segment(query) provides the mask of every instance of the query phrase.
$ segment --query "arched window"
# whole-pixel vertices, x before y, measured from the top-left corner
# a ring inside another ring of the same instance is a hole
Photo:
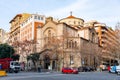
[[[80,25],[80,22],[77,23]]]
[[[95,36],[94,38],[95,34],[93,32],[92,34],[92,42],[94,42],[94,40]]]
[[[75,40],[75,49],[77,46],[77,42]]]
[[[71,41],[68,42],[69,48],[71,48]]]
[[[79,35],[78,33],[78,37],[81,37]]]
[[[74,64],[74,59],[73,55],[70,55],[70,65]]]
[[[70,43],[71,47],[69,48],[73,48],[73,41],[71,39]]]
[[[72,40],[72,48],[76,47],[74,46],[74,42]]]
[[[51,39],[50,41],[51,37],[51,30],[48,30],[48,43],[50,43]]]
[[[69,43],[67,39],[66,49],[67,48],[69,48]]]
[[[48,37],[51,37],[51,30],[48,30]]]

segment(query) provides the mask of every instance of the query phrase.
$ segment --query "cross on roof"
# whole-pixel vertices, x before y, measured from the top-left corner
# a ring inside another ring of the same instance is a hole
[[[70,11],[70,15],[72,16],[72,11]]]

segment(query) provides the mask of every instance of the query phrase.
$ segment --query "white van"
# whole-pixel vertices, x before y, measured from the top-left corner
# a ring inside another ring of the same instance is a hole
[[[110,71],[111,73],[115,73],[120,74],[120,65],[116,66],[112,66],[110,67]]]

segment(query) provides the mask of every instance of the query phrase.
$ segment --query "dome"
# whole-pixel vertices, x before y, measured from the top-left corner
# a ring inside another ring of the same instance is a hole
[[[80,18],[78,18],[74,16],[71,14],[71,15],[67,17],[60,20],[59,21],[59,22],[63,22],[71,26],[83,26],[84,22],[84,20]]]
[[[66,18],[77,18],[71,15]]]

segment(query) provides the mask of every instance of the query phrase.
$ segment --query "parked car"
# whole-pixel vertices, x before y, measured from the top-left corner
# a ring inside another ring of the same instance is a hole
[[[95,69],[95,68],[88,66],[82,66],[78,68],[78,71],[81,72],[88,72],[96,70]]]
[[[64,73],[68,74],[66,73],[71,74],[69,73],[74,74],[78,74],[78,69],[74,68],[62,68],[62,73]]]
[[[110,67],[110,71],[109,72],[111,73],[115,73],[120,74],[120,65],[116,66],[112,66]]]
[[[116,70],[116,66],[110,66],[110,71],[108,72],[113,73],[117,73]]]
[[[119,76],[120,74],[120,65],[118,66],[116,66],[116,71]]]

